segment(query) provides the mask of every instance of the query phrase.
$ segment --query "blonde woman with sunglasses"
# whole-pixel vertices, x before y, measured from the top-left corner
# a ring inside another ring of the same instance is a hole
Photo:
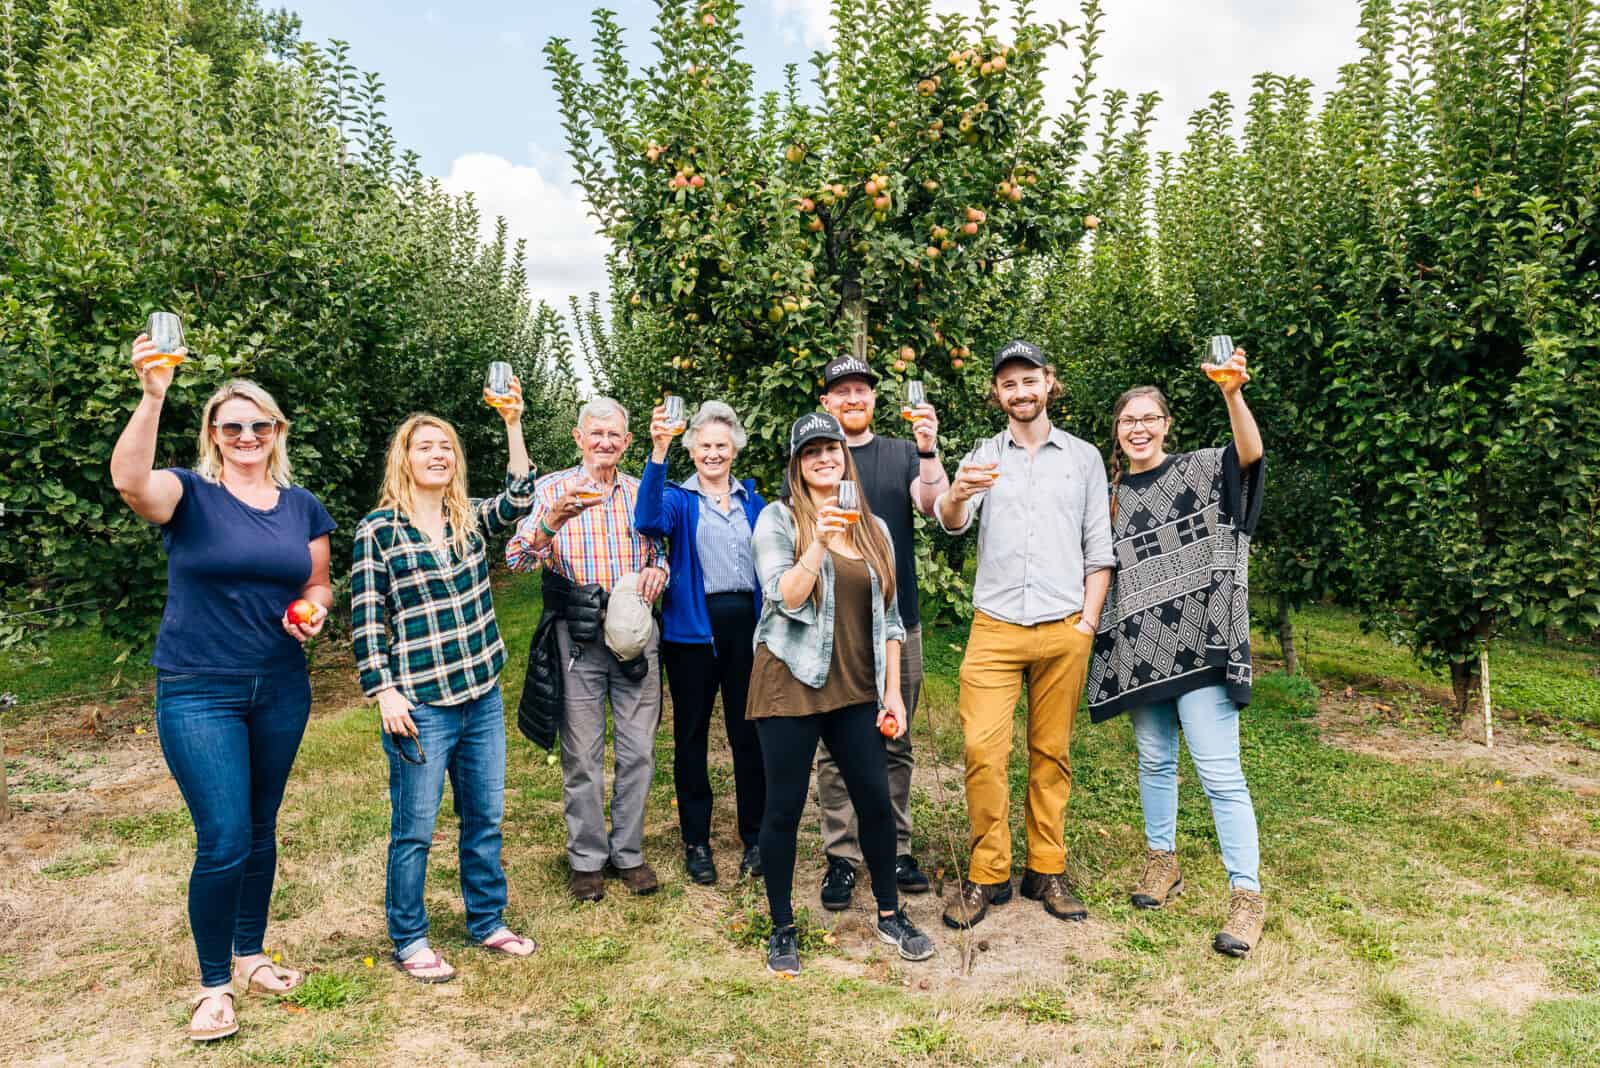
[[[428,414],[410,415],[394,433],[388,452],[378,507],[361,521],[355,532],[352,577],[352,631],[362,690],[378,702],[390,771],[391,833],[387,864],[385,911],[396,967],[418,983],[445,983],[456,971],[429,943],[424,893],[428,857],[447,772],[459,825],[459,871],[468,933],[475,944],[500,955],[522,958],[536,951],[533,939],[514,934],[502,921],[508,898],[501,856],[506,754],[504,714],[498,679],[507,654],[496,623],[489,581],[488,541],[511,530],[533,508],[535,480],[521,430],[521,385],[513,378],[512,401],[496,406],[506,425],[509,455],[504,492],[481,501],[468,498],[466,464],[456,431],[447,421]]]
[[[286,444],[290,423],[270,393],[246,379],[229,380],[204,404],[195,468],[154,469],[158,424],[174,369],[149,365],[157,347],[142,333],[133,345],[133,366],[142,384],[142,398],[116,444],[110,466],[114,486],[139,517],[160,527],[168,562],[167,602],[151,663],[157,668],[156,715],[161,749],[193,817],[198,844],[189,884],[189,916],[200,965],[202,992],[194,1001],[189,1037],[206,1042],[237,1032],[233,987],[281,995],[301,983],[301,973],[275,964],[264,954],[263,941],[276,864],[276,817],[308,717],[311,695],[302,643],[319,633],[333,599],[329,576],[329,536],[335,523],[313,494],[293,484]]]

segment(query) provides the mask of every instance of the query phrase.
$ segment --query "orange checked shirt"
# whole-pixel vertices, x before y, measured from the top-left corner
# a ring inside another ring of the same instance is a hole
[[[580,466],[543,476],[536,484],[533,510],[519,525],[505,552],[511,570],[530,571],[546,565],[575,584],[599,584],[609,591],[623,574],[653,566],[667,572],[666,554],[659,540],[636,533],[633,522],[640,480],[619,471],[605,501],[586,509],[560,527],[553,541],[542,552],[533,548],[531,540],[556,503],[586,477]]]

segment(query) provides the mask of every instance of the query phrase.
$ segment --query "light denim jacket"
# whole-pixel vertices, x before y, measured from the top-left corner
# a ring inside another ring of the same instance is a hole
[[[797,528],[790,508],[777,500],[760,513],[753,535],[752,550],[763,597],[762,610],[755,634],[755,645],[766,643],[772,654],[785,664],[797,680],[814,689],[820,689],[826,681],[832,655],[834,628],[834,571],[830,555],[824,555],[821,567],[821,608],[809,597],[796,609],[787,608],[778,589],[779,579],[795,565]],[[904,641],[905,631],[895,603],[885,604],[877,574],[868,566],[871,581],[873,652],[879,701],[884,699],[886,676],[886,640]],[[887,541],[889,532],[882,519],[874,516]]]

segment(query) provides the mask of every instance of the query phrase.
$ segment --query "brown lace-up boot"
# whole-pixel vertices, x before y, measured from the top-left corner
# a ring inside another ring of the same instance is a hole
[[[1182,877],[1175,851],[1147,850],[1147,858],[1143,872],[1130,897],[1133,906],[1143,909],[1154,909],[1162,907],[1165,903],[1182,892]]]
[[[1011,900],[1012,888],[1011,880],[998,884],[985,884],[962,879],[958,893],[943,911],[943,921],[947,926],[957,929],[970,928],[985,918],[989,906],[1003,904]]]
[[[1245,957],[1259,941],[1263,932],[1265,916],[1265,902],[1261,893],[1236,888],[1231,891],[1228,919],[1222,930],[1214,938],[1214,948],[1219,952],[1236,957]]]

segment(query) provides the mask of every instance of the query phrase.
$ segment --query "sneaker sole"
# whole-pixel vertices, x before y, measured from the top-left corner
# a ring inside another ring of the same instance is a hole
[[[1247,957],[1250,951],[1250,946],[1232,939],[1224,942],[1220,935],[1213,940],[1213,947],[1216,952],[1238,959]]]
[[[774,968],[770,964],[766,967],[769,973],[782,976],[794,977],[800,975],[800,969],[797,964],[793,970]]]
[[[1183,888],[1181,877],[1163,899],[1158,899],[1153,896],[1136,894],[1130,896],[1130,903],[1137,908],[1149,910],[1159,909],[1176,897],[1182,896]]]
[[[824,908],[830,911],[837,912],[844,911],[850,908],[851,902],[851,898],[848,897],[842,901],[834,902],[822,898],[821,903]]]
[[[935,954],[936,948],[931,946],[923,955],[914,955],[906,951],[895,938],[888,936],[880,929],[876,931],[881,941],[887,944],[895,946],[901,957],[909,961],[922,961],[930,958]]]
[[[931,888],[931,884],[927,881],[916,883],[909,883],[897,882],[897,886],[898,890],[904,893],[915,894],[928,893]]]

